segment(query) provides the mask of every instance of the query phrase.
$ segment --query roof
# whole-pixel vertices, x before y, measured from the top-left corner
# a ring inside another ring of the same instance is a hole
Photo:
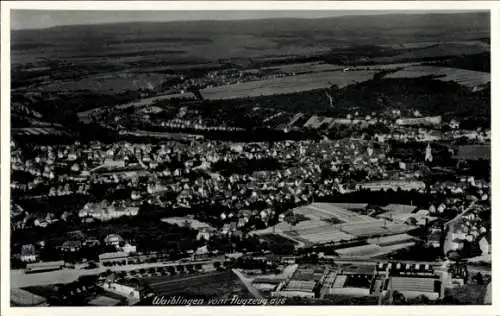
[[[17,288],[13,288],[11,289],[10,300],[12,305],[17,306],[33,306],[40,305],[46,303],[46,299],[43,297],[34,294],[25,290]]]
[[[472,160],[477,160],[484,159],[489,160],[491,155],[491,147],[488,143],[487,145],[467,145],[459,146],[458,149],[457,153],[454,157],[455,159]]]
[[[28,245],[23,245],[21,251],[21,255],[31,255],[35,254],[35,248],[33,244],[26,244]]]
[[[81,247],[82,245],[83,244],[79,241],[75,240],[70,240],[65,242],[64,242],[62,246],[63,247],[67,248],[74,247]]]
[[[116,234],[109,234],[111,235],[107,235],[105,239],[105,242],[118,241],[122,241],[123,239],[122,237]]]
[[[287,286],[284,290],[287,291],[303,291],[312,292],[316,283],[315,281],[305,281],[291,280]]]
[[[392,277],[391,282],[392,290],[396,290],[402,292],[409,291],[416,292],[429,293],[436,292],[436,288],[435,285],[436,279],[432,278],[422,278],[400,277]]]
[[[99,260],[104,260],[115,259],[124,258],[128,257],[128,254],[124,252],[113,252],[109,253],[103,253],[99,255]]]
[[[369,266],[363,265],[344,265],[346,266],[342,266],[342,273],[346,273],[365,274],[372,274],[374,270],[374,266],[370,265]]]
[[[93,299],[88,302],[89,305],[96,306],[114,306],[119,304],[120,302],[120,300],[113,298],[112,298],[108,296],[100,295]]]
[[[130,287],[137,290],[143,290],[144,288],[144,281],[140,279],[134,278],[126,278],[115,281],[114,282],[114,283]]]
[[[58,266],[62,266],[64,265],[64,261],[60,260],[61,261],[55,261],[43,262],[28,264],[27,267],[28,269],[39,268],[54,267]]]
[[[414,211],[417,207],[412,205],[398,204],[390,204],[382,208],[385,210],[400,213],[410,213]]]

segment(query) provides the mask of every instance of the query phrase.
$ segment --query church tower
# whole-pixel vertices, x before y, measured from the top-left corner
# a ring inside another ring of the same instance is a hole
[[[425,161],[427,162],[431,162],[433,161],[432,150],[430,145],[429,142],[426,148],[425,157]]]

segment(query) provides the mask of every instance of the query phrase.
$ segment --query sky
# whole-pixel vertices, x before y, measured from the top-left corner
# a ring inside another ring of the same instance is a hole
[[[27,10],[11,10],[11,29],[37,29],[46,28],[63,25],[94,24],[132,22],[162,22],[188,20],[237,20],[271,18],[320,18],[335,17],[349,15],[368,15],[398,13],[409,13],[409,11],[337,11],[238,11],[83,11]],[[424,11],[411,11],[411,13],[429,13]]]

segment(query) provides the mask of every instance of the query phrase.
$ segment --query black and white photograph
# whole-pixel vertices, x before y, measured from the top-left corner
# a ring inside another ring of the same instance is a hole
[[[191,306],[276,306],[299,306],[492,305],[491,46],[491,14],[489,9],[429,9],[411,10],[343,9],[315,10],[312,2],[309,10],[236,10],[100,10],[97,4],[84,10],[10,9],[10,84],[9,93],[10,118],[2,117],[10,129],[10,144],[1,144],[9,153],[10,161],[3,160],[2,171],[8,170],[10,196],[2,196],[2,219],[9,222],[7,262],[10,307],[14,307]]]

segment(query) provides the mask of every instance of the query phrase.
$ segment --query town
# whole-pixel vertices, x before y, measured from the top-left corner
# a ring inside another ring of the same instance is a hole
[[[407,56],[406,48],[378,56],[366,46],[338,51],[350,58],[339,60],[322,51],[291,57],[220,58],[208,64],[172,64],[160,73],[165,82],[158,84],[147,78],[145,85],[103,97],[83,84],[73,92],[70,79],[53,89],[50,75],[36,76],[46,68],[65,69],[62,59],[55,65],[45,60],[16,64],[12,90],[10,159],[10,255],[11,305],[18,306],[276,305],[402,305],[491,304],[491,133],[489,72],[471,62],[489,55],[489,46],[481,39],[479,52],[468,59],[467,68],[450,56]],[[143,63],[131,62],[148,73],[149,55],[138,55]],[[435,45],[408,43],[426,51]],[[191,38],[188,46],[206,42]],[[131,77],[119,75],[120,85]],[[446,51],[448,42],[439,42]],[[28,85],[21,79],[28,75]]]

